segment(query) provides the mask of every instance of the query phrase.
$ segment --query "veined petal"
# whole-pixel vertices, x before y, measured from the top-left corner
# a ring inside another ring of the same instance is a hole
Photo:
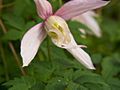
[[[23,68],[24,66],[28,66],[28,65],[32,60],[35,56],[41,43],[46,37],[47,34],[45,30],[44,30],[42,25],[44,24],[41,23],[39,24],[38,24],[31,28],[24,36],[21,42],[21,54],[23,61]]]
[[[94,17],[94,16],[98,16],[92,11],[89,11],[81,15],[77,16],[71,19],[74,21],[77,21],[82,23],[86,25],[87,27],[91,29],[94,34],[98,37],[102,36],[101,35],[100,27],[99,26],[97,22]]]
[[[34,0],[35,3],[37,8],[37,12],[40,17],[44,20],[48,17],[52,15],[52,7],[50,3],[46,0]]]
[[[66,48],[79,62],[89,69],[95,69],[95,68],[92,63],[90,56],[83,50],[79,47],[77,48]],[[73,34],[70,34],[71,38],[71,42],[68,47],[71,47],[69,46],[73,47],[77,46],[77,44],[74,39],[72,35]]]
[[[103,6],[104,6],[109,3],[109,1],[97,0],[73,0],[71,1],[70,1],[65,4],[59,9],[58,8],[57,12],[54,14],[61,17],[66,20],[68,20],[74,17],[84,13],[84,12],[89,11],[93,9],[99,8]]]

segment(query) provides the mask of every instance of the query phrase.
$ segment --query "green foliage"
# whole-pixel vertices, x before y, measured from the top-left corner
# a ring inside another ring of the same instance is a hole
[[[102,56],[101,55],[96,53],[97,54],[93,54],[91,57],[93,61],[95,64],[99,64],[101,62],[102,58]]]
[[[19,31],[15,30],[11,30],[7,32],[7,33],[3,38],[3,39],[10,40],[19,40],[17,39],[21,38],[22,33]]]
[[[37,83],[37,82],[34,78],[29,76],[24,76],[26,77],[22,77],[19,79],[20,78],[15,78],[15,79],[3,84],[4,85],[12,86],[10,85],[14,86],[8,90],[22,90],[20,89],[25,90],[38,90],[38,88],[44,88],[44,85],[40,83]]]
[[[70,21],[67,21],[69,28],[78,44],[82,44],[87,46],[88,48],[83,50],[85,50],[88,54],[89,53],[96,69],[97,70],[90,70],[86,68],[82,65],[69,53],[64,49],[63,49],[56,47],[50,40],[50,45],[52,61],[50,62],[49,63],[48,57],[47,40],[45,39],[41,45],[36,56],[33,61],[32,61],[28,67],[24,67],[24,69],[27,75],[26,76],[22,76],[22,75],[9,46],[8,44],[8,40],[11,40],[14,46],[17,53],[19,59],[21,63],[23,61],[22,60],[20,56],[20,41],[25,33],[26,32],[33,26],[44,21],[37,15],[36,11],[36,7],[35,4],[33,0],[3,0],[3,4],[8,5],[6,4],[13,3],[13,5],[2,9],[1,15],[0,15],[3,22],[7,30],[7,34],[5,36],[2,32],[2,28],[0,26],[0,90],[120,90],[120,34],[120,10],[119,12],[120,5],[120,1],[118,0],[111,0],[111,4],[110,4],[104,8],[103,7],[102,16],[98,17],[101,29],[102,35],[102,37],[98,38],[92,35],[90,35],[86,34],[86,38],[82,38],[81,35],[83,35],[79,30],[79,28],[85,29],[88,32],[92,33],[90,29],[86,26],[78,22],[69,20]],[[49,0],[52,4],[53,8],[53,12],[55,12],[59,7],[59,2],[54,0]],[[4,59],[6,63],[9,78],[8,82],[6,78],[5,67],[5,66],[3,62]],[[69,0],[64,0],[63,3],[67,1]]]
[[[11,14],[3,14],[2,17],[6,22],[7,24],[11,26],[16,28],[17,29],[22,30],[25,25],[24,19],[21,17],[16,16]]]
[[[110,78],[118,74],[119,74],[120,68],[120,62],[117,61],[115,56],[117,55],[113,56],[115,57],[111,57],[109,56],[104,58],[102,64],[102,69],[103,67],[101,74],[102,72],[103,77],[106,79]],[[120,55],[119,54],[119,56],[120,56]]]

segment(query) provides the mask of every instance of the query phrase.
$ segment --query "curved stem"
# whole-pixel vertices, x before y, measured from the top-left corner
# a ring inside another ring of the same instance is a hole
[[[47,40],[47,44],[48,52],[48,56],[49,62],[51,62],[51,58],[50,47],[50,39],[48,35]]]
[[[7,65],[5,57],[4,50],[2,46],[1,39],[0,42],[0,49],[2,60],[4,68],[5,78],[7,82],[9,80],[9,76],[8,72]]]
[[[11,41],[8,41],[8,43],[14,56],[19,67],[24,77],[25,75],[26,77],[26,74],[23,69],[21,65],[18,57],[15,50],[13,45]],[[7,31],[1,19],[1,15],[0,17],[0,25],[4,34],[8,33],[7,32]],[[0,8],[0,14],[2,14],[2,8]],[[0,0],[0,5],[2,5],[2,0]]]
[[[19,59],[17,55],[14,47],[11,41],[8,41],[8,43],[14,56],[19,67],[24,77],[25,75],[26,77],[26,75],[20,63]],[[0,25],[5,35],[7,32],[7,31],[1,19],[0,20]]]
[[[5,76],[6,81],[10,80],[9,79],[9,75],[8,72],[7,65],[4,52],[4,48],[3,50],[1,39],[0,41],[0,50],[3,63]],[[0,16],[1,18],[2,9],[0,9]],[[0,0],[0,5],[2,5],[2,0]]]

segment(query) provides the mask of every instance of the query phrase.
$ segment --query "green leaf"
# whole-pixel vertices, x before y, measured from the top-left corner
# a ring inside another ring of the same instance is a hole
[[[106,79],[107,79],[115,75],[119,72],[120,68],[119,64],[117,63],[113,57],[107,56],[109,57],[105,57],[103,60],[102,65],[102,72],[101,72],[103,77]]]
[[[27,24],[25,26],[24,32],[29,30],[31,28],[36,24],[35,21],[31,21],[27,22]]]
[[[68,89],[69,90],[89,90],[89,89],[79,84],[73,82],[69,82],[68,87],[67,85]]]
[[[100,86],[98,84],[94,83],[85,83],[84,86],[88,88],[90,90],[100,90]]]
[[[87,82],[94,83],[100,83],[104,82],[103,78],[96,74],[88,72],[84,72],[76,71],[73,76],[75,78],[73,80],[78,83],[83,84]]]
[[[88,90],[111,90],[110,86],[104,82],[99,83],[101,84],[95,83],[85,83],[84,86],[88,88],[90,89]]]
[[[51,52],[53,56],[53,59],[59,59],[57,58],[64,59],[68,59],[66,55],[65,54],[64,49],[59,48],[54,45],[51,45]]]
[[[110,87],[101,76],[87,71],[79,71],[79,70],[75,72],[73,76],[73,80],[74,82],[79,84],[84,85],[91,90],[96,90],[97,88],[101,88],[97,90],[110,90]]]
[[[69,60],[63,59],[54,59],[53,62],[53,67],[56,68],[62,68],[60,69],[66,68],[70,68],[74,66],[73,62]]]
[[[74,73],[73,69],[69,69],[71,70],[67,70],[62,74],[64,74],[64,78],[69,81],[72,80],[73,74]]]
[[[120,88],[120,80],[116,78],[109,78],[107,81],[108,85],[109,83],[112,89],[113,90],[119,90]]]
[[[71,81],[73,77],[73,73],[74,73],[72,69],[64,69],[58,68],[60,69],[57,69],[52,73],[56,76],[64,77],[64,78],[67,82]]]
[[[112,55],[115,60],[120,64],[120,54],[118,53],[116,53]]]
[[[17,40],[21,38],[22,36],[22,32],[19,31],[15,29],[11,29],[13,30],[9,30],[5,36],[4,35],[3,39],[8,40]]]
[[[29,89],[30,90],[44,90],[45,89],[45,85],[41,83],[38,83],[36,84]]]
[[[11,90],[22,90],[20,89],[25,90],[27,90],[36,84],[36,82],[34,78],[33,77],[25,76],[23,78],[22,76],[19,80],[19,78],[15,78],[14,80],[11,80],[3,84],[4,85],[6,85],[7,86],[11,85],[14,86],[9,89]]]
[[[11,88],[7,90],[28,90],[28,87],[24,84],[20,83],[22,84],[16,85],[15,85]]]
[[[66,82],[65,79],[64,79],[60,77],[55,77],[49,81],[45,89],[46,90],[65,90],[66,86]]]
[[[34,64],[35,72],[36,73],[38,73],[34,76],[38,77],[36,78],[44,82],[47,82],[48,79],[50,79],[52,72],[52,70],[44,65],[47,65],[49,63],[45,62],[47,64],[41,63],[42,64],[37,63],[39,64]]]
[[[1,70],[0,75],[0,83],[1,83],[6,79],[3,77],[4,73],[3,69],[4,69],[0,63],[0,72]]]
[[[49,0],[52,6],[54,14],[59,8],[59,2],[54,0],[55,1],[51,0],[53,1]]]
[[[3,14],[2,17],[6,22],[7,24],[17,29],[22,30],[23,30],[23,29],[25,25],[24,19],[21,17],[16,16],[11,14]]]
[[[120,40],[119,36],[120,32],[119,34],[120,29],[119,28],[120,24],[117,22],[107,17],[105,17],[104,16],[103,21],[101,24],[102,29],[104,33],[102,34],[106,34],[105,37],[106,38],[108,38],[112,41]]]
[[[28,19],[32,17],[36,14],[36,10],[35,3],[32,2],[34,1],[28,0],[17,0],[17,2],[13,8],[13,11],[14,15],[15,15],[19,17],[24,17]]]
[[[97,64],[101,62],[102,58],[101,54],[94,54],[91,56],[91,60],[92,58],[93,63]]]
[[[37,23],[41,23],[45,21],[43,20],[37,15],[32,17],[34,18],[34,19]]]

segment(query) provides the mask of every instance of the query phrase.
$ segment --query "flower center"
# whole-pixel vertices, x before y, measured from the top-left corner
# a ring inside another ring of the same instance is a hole
[[[62,17],[54,16],[50,16],[45,22],[45,23],[44,27],[48,34],[51,38],[54,44],[55,44],[60,47],[64,46],[64,45],[69,43],[70,41],[70,34],[69,36],[70,32],[68,26],[64,19],[60,18]]]

